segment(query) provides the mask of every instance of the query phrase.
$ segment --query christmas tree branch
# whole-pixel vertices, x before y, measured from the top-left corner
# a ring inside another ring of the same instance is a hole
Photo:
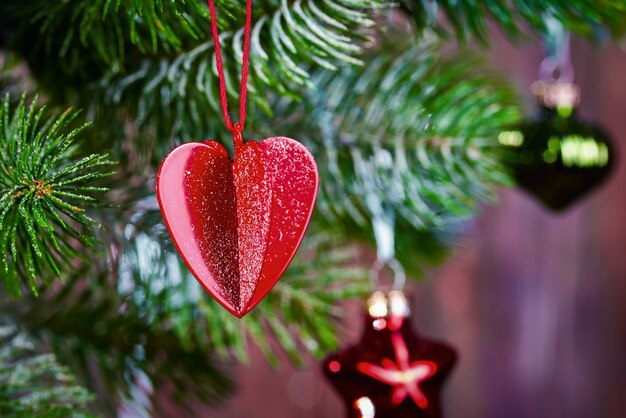
[[[22,8],[5,6],[15,17],[15,24],[20,23],[22,17],[40,26],[39,38],[31,39],[28,33],[18,33],[10,46],[22,51],[38,81],[56,98],[98,114],[111,112],[118,108],[138,127],[157,125],[159,138],[170,139],[178,136],[195,137],[207,134],[207,111],[219,115],[219,99],[213,49],[205,7],[197,2],[151,1],[112,2],[101,0],[90,2],[74,0],[60,3],[30,2],[37,13]],[[341,63],[359,63],[360,42],[367,38],[364,30],[375,24],[368,16],[384,6],[384,0],[316,0],[278,1],[264,0],[255,4],[250,57],[250,97],[259,108],[271,113],[267,100],[269,90],[297,100],[303,89],[310,86],[308,67],[334,69]],[[243,2],[222,1],[217,4],[224,53],[229,95],[237,97],[243,38]],[[41,72],[39,65],[44,62],[59,66],[54,78],[47,79],[48,72]],[[88,86],[89,94],[84,94],[83,86]]]
[[[60,365],[54,355],[37,353],[34,348],[34,341],[16,326],[3,317],[0,323],[0,416],[7,418],[20,418],[24,417],[41,418],[64,417],[81,418],[96,417],[88,412],[86,406],[93,396],[85,389],[77,385],[74,377],[68,368]]]
[[[501,159],[497,136],[503,128],[518,120],[519,112],[510,89],[496,78],[481,70],[474,60],[456,56],[446,60],[441,59],[439,44],[431,39],[403,44],[398,38],[385,41],[365,67],[346,67],[337,73],[319,72],[313,79],[317,87],[306,103],[309,107],[299,111],[289,104],[282,110],[287,114],[302,116],[302,124],[290,123],[288,129],[308,134],[308,144],[316,157],[322,176],[318,209],[331,228],[343,227],[345,234],[373,242],[372,219],[375,215],[370,199],[374,196],[382,207],[393,208],[397,216],[397,241],[401,259],[411,266],[425,261],[417,255],[423,248],[427,258],[447,243],[446,239],[458,223],[475,213],[478,203],[494,199],[494,185],[509,182]],[[313,121],[317,126],[302,126]]]
[[[626,3],[621,0],[599,1],[591,0],[553,1],[533,0],[495,0],[473,1],[441,0],[401,0],[400,4],[412,17],[419,29],[434,28],[443,34],[451,32],[459,39],[464,40],[475,37],[485,44],[489,43],[490,36],[489,21],[495,21],[509,38],[516,38],[530,30],[542,34],[547,33],[547,16],[555,18],[569,30],[583,37],[602,40],[603,36],[602,31],[606,30],[615,38],[621,38],[626,31]]]
[[[249,86],[251,98],[259,108],[271,113],[267,99],[268,89],[293,99],[299,99],[303,88],[311,85],[306,67],[311,65],[334,69],[338,62],[359,62],[353,57],[361,48],[353,41],[363,38],[357,29],[362,26],[369,26],[373,24],[364,12],[375,7],[379,3],[371,0],[352,2],[321,2],[313,0],[306,0],[293,3],[282,2],[264,10],[262,14],[255,15],[252,37],[250,63],[251,73]],[[210,120],[205,116],[209,109],[217,116],[220,112],[213,56],[214,51],[212,41],[204,41],[189,51],[185,51],[170,59],[144,60],[134,73],[120,72],[107,74],[100,84],[107,87],[102,102],[111,105],[124,104],[132,109],[138,125],[155,125],[166,128],[158,131],[165,137],[198,137],[211,131]],[[223,32],[221,36],[222,43],[233,46],[227,49],[230,54],[226,61],[227,87],[231,97],[238,97],[239,67],[241,58],[242,28],[237,29]]]
[[[56,118],[44,120],[44,108],[37,109],[36,98],[27,108],[24,97],[12,113],[9,104],[9,97],[5,95],[0,108],[0,250],[3,255],[0,259],[3,281],[6,291],[13,296],[21,295],[21,281],[34,293],[38,293],[39,280],[46,284],[61,277],[64,272],[73,270],[76,259],[85,257],[78,247],[93,247],[94,239],[90,232],[98,223],[85,214],[85,208],[97,205],[96,196],[107,188],[91,186],[91,182],[103,179],[110,174],[111,163],[106,154],[93,154],[79,159],[75,141],[77,136],[87,125],[71,128],[76,112],[68,111]]]
[[[144,302],[154,308],[154,317],[141,306],[119,294],[110,271],[97,271],[108,266],[93,266],[76,272],[58,292],[48,292],[40,298],[2,304],[4,313],[10,315],[40,342],[51,346],[60,360],[72,368],[81,382],[98,394],[98,409],[113,415],[117,409],[137,402],[137,398],[144,398],[139,406],[148,410],[158,409],[158,402],[150,398],[160,388],[168,386],[174,389],[172,394],[182,398],[197,399],[209,404],[215,404],[231,393],[233,386],[231,380],[223,370],[222,364],[218,366],[209,348],[193,334],[181,339],[168,321],[178,311],[171,306],[159,307],[164,301],[156,296]]]
[[[0,9],[1,21],[10,28],[36,27],[37,30],[14,30],[7,45],[25,56],[34,75],[44,89],[54,97],[98,115],[104,124],[114,121],[122,131],[127,122],[144,129],[169,145],[175,138],[201,138],[215,131],[214,117],[207,117],[207,112],[219,116],[215,71],[213,67],[213,48],[208,35],[208,15],[203,1],[135,0],[125,2],[108,0],[51,2],[32,0],[25,4],[15,1],[4,2]],[[264,0],[255,3],[250,87],[256,107],[272,112],[267,97],[274,93],[297,100],[311,83],[309,74],[318,68],[335,69],[343,63],[359,63],[366,28],[371,27],[378,11],[393,5],[383,0],[309,0],[287,1]],[[617,37],[626,28],[625,7],[621,1],[599,3],[588,0],[551,3],[530,0],[510,2],[495,0],[484,2],[467,2],[404,0],[401,5],[416,22],[420,32],[432,27],[443,33],[450,27],[462,40],[474,35],[486,42],[489,19],[496,20],[512,38],[522,33],[524,25],[540,32],[545,30],[544,19],[549,13],[571,30],[589,37],[595,37],[603,24]],[[224,1],[217,4],[223,43],[232,47],[225,48],[229,92],[236,97],[242,41],[243,0]]]

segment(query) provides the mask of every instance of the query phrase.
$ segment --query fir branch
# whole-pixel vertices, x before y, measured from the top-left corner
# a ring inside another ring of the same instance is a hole
[[[494,0],[472,1],[444,0],[401,0],[400,3],[415,22],[418,29],[435,29],[442,33],[452,32],[458,39],[465,40],[474,37],[486,44],[490,41],[489,21],[495,21],[509,38],[516,38],[530,30],[543,34],[547,32],[546,17],[550,16],[558,20],[569,30],[583,37],[602,40],[604,28],[615,38],[621,38],[626,31],[626,3],[622,0],[597,1],[593,0],[546,1],[540,0]]]
[[[267,97],[269,90],[298,101],[304,88],[312,87],[306,67],[310,66],[334,69],[339,62],[359,63],[354,56],[361,51],[356,41],[364,38],[357,29],[374,25],[365,12],[380,6],[379,0],[340,1],[299,0],[291,4],[284,1],[263,9],[257,16],[253,25],[250,58],[250,96],[257,106],[267,113],[272,113]],[[146,59],[133,71],[109,72],[99,83],[104,94],[101,101],[106,105],[123,106],[136,116],[135,125],[154,124],[165,129],[159,130],[159,134],[168,138],[183,137],[187,138],[200,137],[211,130],[206,114],[209,109],[216,115],[220,113],[213,45],[210,39],[172,58]],[[233,97],[238,97],[239,68],[241,57],[243,28],[221,33],[221,42],[232,47],[226,49],[231,55],[225,60],[228,92]]]
[[[93,266],[76,272],[58,292],[49,292],[38,299],[29,299],[16,303],[3,304],[2,308],[40,341],[51,346],[58,357],[72,369],[83,384],[98,394],[98,409],[111,416],[121,407],[142,408],[146,416],[159,409],[159,400],[151,396],[165,385],[175,388],[172,394],[181,399],[197,399],[209,404],[215,404],[224,399],[233,389],[232,381],[223,370],[223,364],[218,364],[207,346],[193,335],[180,338],[170,323],[173,308],[169,306],[155,316],[150,316],[143,306],[119,293],[111,279],[110,265]],[[158,305],[166,301],[155,297],[143,303]]]
[[[158,2],[151,0],[123,2],[71,0],[53,4],[35,0],[31,8],[15,7],[17,15],[13,23],[20,27],[38,27],[41,33],[37,39],[28,38],[29,33],[16,33],[11,45],[25,56],[38,81],[54,97],[100,115],[122,110],[124,117],[140,128],[158,127],[157,137],[168,140],[178,137],[201,137],[209,133],[207,111],[219,116],[219,98],[213,48],[204,4],[196,1],[179,2],[164,1],[156,23],[165,27],[154,34],[153,20],[145,19],[141,13],[152,14]],[[309,68],[336,69],[341,63],[359,63],[362,41],[368,38],[365,30],[375,25],[369,17],[388,4],[385,0],[265,0],[255,4],[250,57],[250,99],[267,113],[271,112],[267,97],[272,92],[298,100],[304,89],[312,86],[309,80]],[[217,5],[221,26],[221,41],[224,47],[228,91],[231,96],[237,97],[243,39],[243,2],[221,1]],[[56,66],[55,77],[50,79],[49,66],[42,72],[41,62]],[[60,50],[43,46],[42,42],[66,46]]]
[[[51,2],[32,0],[24,4],[20,1],[4,2],[0,9],[3,21],[12,30],[9,45],[28,59],[30,67],[42,87],[60,101],[71,103],[103,118],[102,123],[117,122],[121,131],[125,123],[131,122],[169,146],[179,138],[204,138],[215,131],[207,114],[219,115],[218,97],[212,55],[213,50],[208,33],[208,15],[203,1],[145,0],[111,0]],[[333,69],[342,64],[359,62],[365,38],[363,29],[371,26],[378,11],[394,5],[384,0],[263,0],[255,5],[255,24],[251,63],[251,97],[257,107],[271,112],[267,97],[274,93],[297,100],[311,83],[308,73],[319,68]],[[402,5],[416,21],[420,31],[433,27],[443,33],[447,20],[462,40],[474,35],[487,42],[487,23],[490,18],[499,22],[511,37],[521,33],[525,23],[535,30],[544,31],[544,15],[552,14],[570,29],[589,37],[599,25],[605,25],[617,36],[626,26],[623,0],[602,3],[580,0],[571,2],[513,1],[466,2],[405,0]],[[223,42],[231,47],[225,48],[229,93],[236,93],[242,40],[243,0],[225,0],[218,3]],[[448,19],[439,19],[443,13]]]
[[[96,0],[88,2],[77,0],[71,0],[60,2],[49,2],[37,0],[25,1],[4,1],[1,9],[6,25],[17,24],[18,31],[26,29],[24,33],[18,33],[18,37],[28,37],[34,35],[38,38],[35,45],[42,53],[62,59],[63,67],[71,71],[83,66],[81,52],[90,51],[95,59],[91,61],[92,64],[117,67],[123,65],[126,55],[137,52],[148,55],[170,54],[190,46],[193,42],[205,37],[209,16],[204,2],[196,0],[132,0],[128,1],[114,0]]]
[[[61,366],[54,355],[37,353],[34,349],[34,343],[30,337],[9,322],[4,319],[0,325],[0,416],[7,418],[86,418],[95,416],[87,412],[87,403],[91,401],[93,397],[85,388],[77,385],[75,378],[67,367]]]
[[[78,149],[75,144],[76,137],[87,125],[72,129],[71,125],[78,113],[69,110],[55,119],[44,120],[44,108],[37,109],[36,98],[27,108],[24,97],[12,113],[9,103],[9,96],[5,96],[0,108],[0,250],[3,255],[0,259],[3,280],[6,291],[13,296],[21,295],[21,282],[37,296],[40,279],[45,285],[60,277],[63,272],[72,270],[75,259],[83,256],[76,246],[91,247],[95,241],[89,233],[98,223],[85,214],[85,208],[95,205],[94,192],[107,190],[102,188],[95,189],[88,187],[88,183],[108,176],[111,163],[106,154],[94,154],[77,160]]]
[[[459,222],[475,213],[479,202],[494,200],[494,184],[510,183],[501,159],[497,135],[504,127],[518,120],[519,112],[510,89],[500,81],[480,70],[475,60],[457,57],[442,61],[438,42],[424,40],[419,43],[402,44],[397,38],[385,41],[382,47],[372,52],[372,59],[364,67],[345,67],[338,73],[320,72],[314,78],[316,89],[311,95],[308,108],[297,110],[289,104],[281,111],[302,116],[301,124],[314,122],[318,125],[307,127],[293,122],[287,127],[309,133],[308,144],[316,157],[323,180],[317,207],[331,228],[341,227],[346,235],[373,241],[371,220],[374,215],[369,198],[374,194],[383,207],[393,208],[397,216],[397,242],[402,261],[411,266],[424,262],[418,255],[423,249],[427,259],[448,243],[446,239]]]

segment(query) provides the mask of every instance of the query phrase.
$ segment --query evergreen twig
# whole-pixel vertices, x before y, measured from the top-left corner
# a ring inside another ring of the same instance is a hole
[[[24,332],[20,332],[18,327],[3,319],[0,325],[0,416],[7,418],[96,418],[93,414],[87,412],[87,404],[94,397],[86,389],[78,385],[75,378],[67,367],[60,365],[54,355],[37,353],[34,349],[34,343]]]
[[[464,41],[474,37],[484,44],[490,43],[490,33],[489,22],[496,22],[508,37],[515,39],[530,32],[541,34],[547,33],[547,16],[556,18],[566,29],[589,39],[604,40],[607,31],[616,39],[621,38],[626,32],[626,3],[622,0],[610,0],[606,1],[586,0],[550,1],[538,0],[492,0],[470,1],[446,0],[400,0],[401,7],[407,11],[419,29],[435,29],[441,34],[451,34]]]
[[[44,108],[38,109],[36,98],[27,108],[24,97],[12,113],[9,104],[9,97],[5,96],[0,105],[0,254],[0,268],[5,288],[10,295],[17,296],[21,294],[21,281],[33,294],[38,295],[38,279],[47,284],[62,277],[63,272],[72,271],[77,258],[84,258],[84,253],[77,247],[91,248],[95,240],[89,232],[99,224],[85,213],[85,208],[98,205],[96,196],[107,188],[89,185],[111,174],[111,162],[106,154],[94,154],[80,158],[75,141],[77,136],[87,125],[70,128],[78,113],[68,110],[57,118],[44,119]]]
[[[307,144],[313,151],[321,171],[320,195],[317,205],[320,215],[327,220],[327,228],[341,228],[344,234],[373,242],[372,211],[369,205],[370,194],[375,194],[383,206],[393,208],[397,216],[396,241],[402,261],[418,270],[437,257],[438,248],[445,247],[459,222],[474,214],[480,202],[493,201],[496,184],[510,184],[497,139],[499,132],[519,119],[520,115],[511,88],[497,78],[481,69],[476,60],[465,57],[441,58],[441,45],[434,39],[403,43],[394,38],[385,40],[382,47],[373,52],[372,59],[361,67],[346,67],[335,73],[319,71],[313,79],[317,88],[306,99],[307,108],[299,109],[290,104],[280,107],[284,113],[301,117],[288,125],[295,135],[306,133]]]
[[[197,0],[181,1],[134,0],[127,2],[100,0],[89,2],[74,0],[53,3],[35,0],[24,8],[19,1],[5,6],[8,23],[21,27],[28,18],[28,25],[36,25],[39,29],[38,37],[32,39],[32,33],[17,31],[12,40],[14,49],[22,52],[39,81],[54,98],[98,114],[110,114],[121,108],[126,118],[132,120],[134,125],[148,130],[156,126],[160,141],[179,137],[192,138],[208,134],[207,113],[219,114],[219,98],[213,45],[209,35],[209,23],[204,4]],[[312,86],[309,80],[309,68],[324,68],[333,70],[343,63],[360,63],[358,56],[375,22],[369,17],[390,4],[383,0],[262,0],[255,3],[250,56],[250,100],[267,113],[271,113],[267,95],[275,93],[298,100],[304,89]],[[217,5],[224,50],[228,93],[237,97],[243,41],[243,1],[221,1]],[[54,77],[50,77],[50,66],[54,66]]]
[[[58,292],[48,292],[40,298],[11,303],[2,307],[32,335],[52,347],[58,358],[71,367],[79,381],[98,394],[98,409],[112,415],[119,408],[143,399],[141,407],[148,410],[159,407],[158,399],[152,399],[152,395],[165,385],[173,388],[172,394],[179,398],[200,400],[208,404],[216,404],[232,392],[233,384],[225,371],[225,364],[216,362],[215,356],[205,344],[194,335],[179,336],[169,319],[177,314],[173,307],[159,308],[164,299],[156,297],[143,301],[143,305],[136,303],[125,294],[120,294],[111,278],[110,265],[93,265],[76,272]],[[150,305],[158,314],[151,317],[144,305]]]

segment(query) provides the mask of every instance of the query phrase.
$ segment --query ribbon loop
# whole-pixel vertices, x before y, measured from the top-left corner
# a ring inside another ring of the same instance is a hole
[[[209,11],[211,18],[211,33],[214,44],[216,65],[219,81],[220,99],[225,125],[228,130],[232,133],[235,149],[243,143],[241,132],[244,129],[246,117],[247,87],[249,68],[250,40],[252,21],[252,0],[246,0],[246,19],[244,29],[244,39],[242,63],[242,70],[239,103],[239,123],[232,123],[228,107],[228,100],[224,68],[221,50],[217,20],[217,15],[214,0],[208,0]]]
[[[574,71],[570,57],[570,34],[562,23],[552,15],[545,15],[544,20],[546,27],[546,32],[543,38],[545,57],[540,66],[539,73],[540,80],[549,82],[572,83],[574,79]]]
[[[406,281],[406,275],[402,264],[395,258],[389,258],[391,259],[382,260],[378,259],[371,265],[369,274],[370,276],[370,282],[373,288],[379,290],[386,286],[382,281],[382,276],[383,272],[387,267],[393,272],[393,281],[390,286],[390,290],[403,291]]]

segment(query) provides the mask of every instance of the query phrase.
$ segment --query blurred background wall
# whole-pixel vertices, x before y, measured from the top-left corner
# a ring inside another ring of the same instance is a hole
[[[471,223],[448,262],[432,274],[427,284],[413,286],[416,322],[425,334],[447,340],[458,348],[461,358],[445,390],[447,418],[620,418],[626,415],[626,240],[626,52],[614,47],[598,47],[573,39],[572,58],[582,95],[581,115],[601,124],[613,139],[619,161],[610,179],[584,201],[559,216],[549,213],[528,196],[517,190],[501,190],[499,204],[484,209],[481,215]],[[269,369],[258,353],[253,353],[251,363],[235,370],[239,386],[237,394],[219,409],[193,408],[197,417],[234,418],[278,418],[343,417],[342,404],[320,376],[318,364],[312,360],[304,370],[284,366],[278,370]],[[529,90],[542,58],[541,45],[536,41],[512,45],[498,38],[488,52],[494,66],[515,82],[526,101],[530,114],[533,108]],[[359,303],[348,306],[344,340],[348,344],[358,339],[361,313]],[[166,410],[162,416],[176,416]]]

